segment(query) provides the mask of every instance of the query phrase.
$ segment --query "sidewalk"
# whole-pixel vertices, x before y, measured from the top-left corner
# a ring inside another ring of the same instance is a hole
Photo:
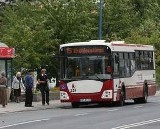
[[[7,104],[5,108],[2,108],[1,104],[0,107],[0,114],[8,113],[17,112],[29,111],[40,110],[51,109],[55,108],[60,107],[62,103],[61,104],[60,100],[51,100],[50,103],[50,105],[48,105],[42,106],[42,102],[34,102],[32,103],[34,107],[27,107],[23,106],[26,104],[23,102],[17,103],[13,102],[9,102],[8,105]]]

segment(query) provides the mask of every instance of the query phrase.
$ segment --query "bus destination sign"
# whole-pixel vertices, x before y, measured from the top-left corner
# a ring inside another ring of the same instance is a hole
[[[95,46],[85,47],[87,46],[83,47],[82,46],[80,47],[69,47],[65,48],[65,52],[67,55],[74,54],[88,54],[86,55],[91,54],[105,54],[106,50],[105,47],[99,46]]]

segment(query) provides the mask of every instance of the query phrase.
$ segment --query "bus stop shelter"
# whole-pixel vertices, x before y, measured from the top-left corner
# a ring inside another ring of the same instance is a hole
[[[0,43],[0,73],[4,72],[6,77],[8,81],[8,87],[11,87],[13,75],[13,60],[15,52],[15,49],[13,48],[8,47],[7,45],[1,42]]]

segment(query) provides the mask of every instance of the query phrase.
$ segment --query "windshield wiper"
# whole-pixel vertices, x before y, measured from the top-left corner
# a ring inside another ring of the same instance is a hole
[[[101,78],[97,76],[99,75],[95,74],[95,77],[99,80],[101,80]]]

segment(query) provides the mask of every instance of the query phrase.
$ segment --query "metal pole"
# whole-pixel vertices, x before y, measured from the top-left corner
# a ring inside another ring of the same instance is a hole
[[[13,66],[13,59],[11,59],[11,69],[10,67],[11,73],[11,88],[10,99],[12,103],[14,99],[13,93],[14,95],[13,91],[12,87],[13,88],[12,84],[13,80],[13,75],[14,71]]]
[[[102,8],[103,4],[103,0],[100,0],[99,3],[99,40],[103,39],[102,38],[102,10],[103,6]]]

